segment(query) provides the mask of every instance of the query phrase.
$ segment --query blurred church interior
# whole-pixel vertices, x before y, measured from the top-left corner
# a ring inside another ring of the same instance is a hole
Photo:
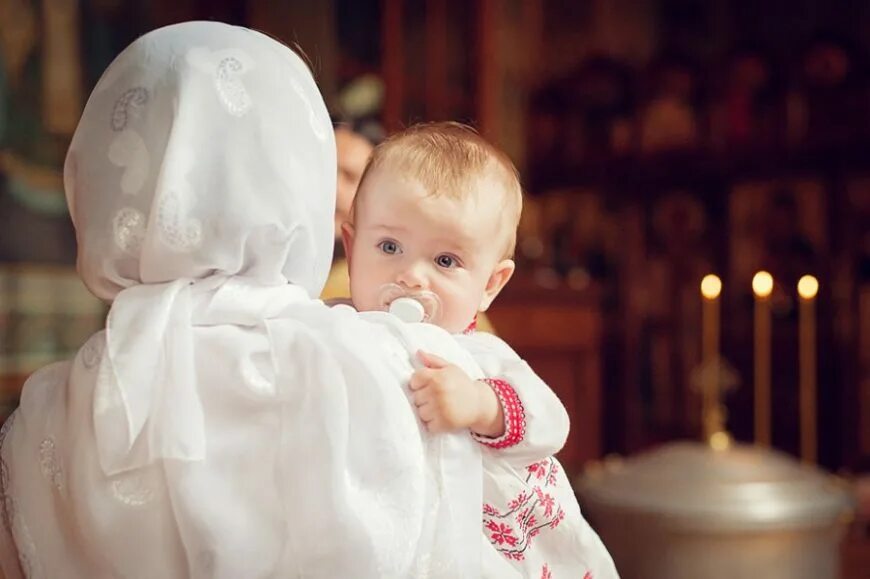
[[[858,1],[646,0],[69,0],[0,0],[0,381],[4,418],[15,408],[24,378],[41,365],[71,356],[88,335],[102,326],[107,307],[89,295],[75,275],[75,238],[65,206],[61,173],[64,154],[87,96],[109,61],[137,35],[160,26],[190,19],[216,19],[262,30],[304,51],[332,111],[343,118],[370,120],[386,133],[414,122],[445,119],[467,122],[509,153],[519,168],[527,195],[516,255],[518,273],[488,314],[494,327],[560,395],[572,418],[572,434],[560,457],[581,488],[587,474],[680,440],[771,449],[820,472],[848,490],[849,508],[834,517],[842,578],[870,579],[870,203],[870,3]],[[728,577],[774,577],[761,571]]]

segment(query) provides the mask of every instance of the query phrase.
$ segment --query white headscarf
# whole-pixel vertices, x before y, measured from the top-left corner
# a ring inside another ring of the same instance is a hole
[[[266,303],[280,311],[282,298],[293,298],[288,281],[318,296],[327,275],[331,259],[335,180],[335,143],[327,112],[306,65],[291,50],[257,32],[210,23],[188,23],[151,32],[126,49],[106,71],[88,102],[70,148],[65,168],[65,185],[79,246],[78,268],[86,285],[99,297],[113,301],[107,324],[107,354],[95,414],[102,464],[108,475],[144,465],[157,458],[201,459],[204,451],[201,410],[196,396],[190,328],[192,315],[210,317],[212,322],[255,323]],[[244,300],[234,300],[223,317],[193,311],[228,280],[246,292]],[[172,405],[157,406],[171,392]],[[141,438],[144,446],[131,453],[135,441]]]
[[[448,335],[436,327],[411,328],[380,312],[361,317],[348,308],[329,309],[316,300],[330,265],[336,169],[333,135],[324,104],[304,63],[290,49],[257,32],[216,23],[186,23],[157,30],[138,39],[111,64],[91,96],[74,137],[65,168],[65,186],[79,244],[78,270],[90,290],[112,304],[105,331],[92,336],[73,362],[49,366],[27,380],[18,410],[0,440],[0,486],[3,516],[27,576],[102,577],[479,577],[480,455],[468,435],[426,437],[403,390],[416,348],[436,352],[479,377],[481,371]]]

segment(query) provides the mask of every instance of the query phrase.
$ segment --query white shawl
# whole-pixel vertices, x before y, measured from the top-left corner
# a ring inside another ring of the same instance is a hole
[[[330,266],[336,169],[334,139],[325,107],[306,65],[287,47],[250,29],[203,22],[175,25],[149,33],[132,44],[110,66],[91,95],[72,142],[65,167],[65,190],[77,233],[79,272],[89,289],[112,304],[105,330],[91,337],[73,361],[52,365],[34,374],[24,388],[20,408],[3,429],[0,478],[7,538],[3,567],[9,577],[19,572],[10,555],[17,551],[21,572],[30,577],[224,577],[230,579],[265,577],[479,577],[480,456],[469,436],[426,437],[403,390],[416,348],[430,349],[479,376],[480,370],[447,334],[435,327],[404,326],[385,313],[360,315],[348,308],[328,309],[316,299]]]

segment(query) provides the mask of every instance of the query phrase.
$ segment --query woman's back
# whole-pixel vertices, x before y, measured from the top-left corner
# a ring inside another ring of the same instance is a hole
[[[110,66],[89,100],[66,161],[65,186],[79,246],[79,271],[91,291],[112,304],[105,331],[92,337],[73,362],[45,368],[29,379],[0,449],[0,482],[7,533],[2,563],[7,574],[22,571],[29,577],[410,577],[476,577],[478,573],[480,455],[467,436],[428,437],[417,422],[404,390],[416,348],[426,348],[476,371],[452,339],[436,328],[406,328],[384,313],[363,318],[348,308],[327,308],[309,297],[320,292],[331,257],[335,152],[328,115],[308,70],[289,49],[256,32],[215,23],[189,23],[158,30],[137,40]]]

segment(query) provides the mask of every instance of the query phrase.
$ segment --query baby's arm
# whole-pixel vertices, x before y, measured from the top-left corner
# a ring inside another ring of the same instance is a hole
[[[419,416],[430,432],[448,432],[469,429],[476,434],[494,439],[504,436],[506,421],[503,412],[503,406],[500,402],[496,392],[486,381],[472,379],[460,368],[436,356],[423,352],[418,352],[417,357],[424,367],[413,373],[409,386],[414,393],[413,398]]]
[[[544,381],[504,342],[491,334],[479,332],[457,338],[458,342],[469,351],[488,377],[487,381],[498,396],[505,420],[505,430],[502,436],[493,438],[481,432],[473,432],[474,438],[500,456],[523,467],[528,464],[542,460],[557,453],[563,447],[568,435],[569,427],[568,415],[560,400]]]

